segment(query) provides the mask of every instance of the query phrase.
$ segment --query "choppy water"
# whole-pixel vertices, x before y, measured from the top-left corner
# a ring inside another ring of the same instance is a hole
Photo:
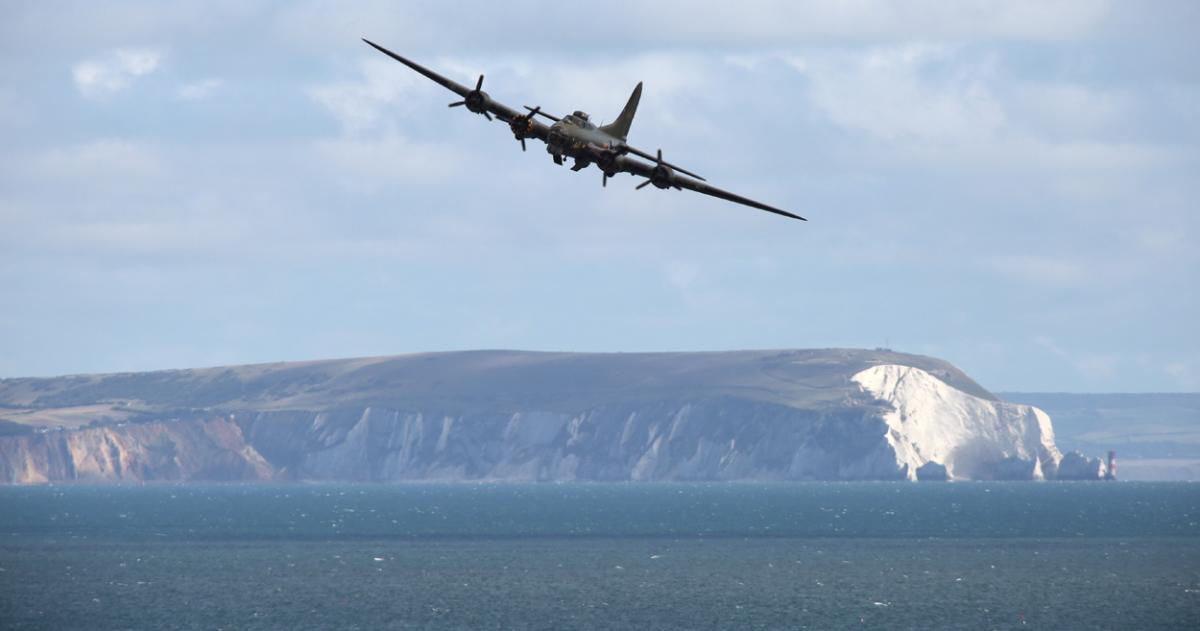
[[[1200,485],[1133,483],[975,483],[969,484],[817,483],[810,484],[530,485],[26,487],[0,488],[0,628],[190,629],[569,628],[1200,628]]]

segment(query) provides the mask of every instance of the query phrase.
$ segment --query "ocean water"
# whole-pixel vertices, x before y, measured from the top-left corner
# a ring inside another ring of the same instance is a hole
[[[0,629],[530,629],[875,628],[900,629],[1099,629],[1200,628],[1200,484],[1070,483],[528,484],[69,486],[0,488]]]

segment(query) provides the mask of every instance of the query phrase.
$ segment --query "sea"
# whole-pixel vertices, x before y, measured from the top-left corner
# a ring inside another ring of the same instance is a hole
[[[0,488],[0,629],[1200,629],[1200,484],[1111,482],[957,483],[726,483],[287,485],[38,486]]]

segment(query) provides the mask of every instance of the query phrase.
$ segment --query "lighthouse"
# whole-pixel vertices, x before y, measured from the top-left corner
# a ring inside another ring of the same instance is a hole
[[[1107,470],[1104,477],[1105,480],[1115,480],[1117,467],[1116,462],[1116,452],[1111,449],[1108,453],[1108,459]]]

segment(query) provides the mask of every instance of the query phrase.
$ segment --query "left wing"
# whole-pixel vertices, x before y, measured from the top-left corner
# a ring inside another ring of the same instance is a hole
[[[494,115],[506,122],[511,122],[518,117],[525,118],[519,112],[492,99],[487,93],[482,91],[483,75],[480,76],[474,89],[469,88],[422,66],[364,38],[364,42],[384,54],[414,70],[462,97],[463,101],[452,103],[451,106],[465,105],[473,112],[483,114],[490,119],[489,113]]]

